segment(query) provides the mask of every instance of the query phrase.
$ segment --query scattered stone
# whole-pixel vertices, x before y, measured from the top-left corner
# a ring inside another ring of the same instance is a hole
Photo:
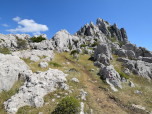
[[[72,93],[74,90],[75,89],[71,89]]]
[[[121,80],[121,82],[125,83],[126,81],[127,83],[127,79],[123,77]]]
[[[54,96],[57,96],[57,94],[54,94]]]
[[[81,110],[80,114],[84,114],[84,103],[82,102],[80,102],[81,108]]]
[[[93,109],[90,109],[91,113],[92,114],[93,114]]]
[[[128,68],[124,68],[123,72],[129,76],[130,76],[130,72]]]
[[[55,97],[60,98],[59,94],[58,96]]]
[[[70,89],[69,92],[69,93],[73,93]]]
[[[38,114],[43,114],[43,112],[39,112]]]
[[[40,62],[38,66],[42,68],[44,68],[48,67],[48,63],[46,62]]]
[[[87,95],[87,91],[86,93],[83,89],[80,89],[81,93],[80,91],[81,99],[82,100],[86,100],[85,96]]]
[[[140,91],[136,90],[133,92],[141,95],[144,94]]]
[[[51,102],[55,102],[55,99],[52,99]]]
[[[35,55],[31,55],[30,60],[36,62],[40,60],[40,58],[39,57]]]
[[[92,71],[94,71],[94,69],[89,70]]]
[[[64,64],[65,64],[65,62],[61,63]]]
[[[79,80],[76,78],[72,78],[71,81],[78,83],[79,83]]]
[[[66,97],[68,94],[69,93],[65,93]]]
[[[67,62],[67,64],[70,64],[70,62]]]
[[[129,81],[129,85],[132,87],[134,87],[136,86],[132,83],[134,82]]]
[[[132,104],[132,107],[137,108],[142,110],[146,110],[144,109],[146,108],[140,105],[138,105]]]
[[[48,105],[49,103],[50,102],[46,102],[45,105]]]

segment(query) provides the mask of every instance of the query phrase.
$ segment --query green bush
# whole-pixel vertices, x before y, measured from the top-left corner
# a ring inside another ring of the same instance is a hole
[[[17,44],[19,49],[23,49],[27,48],[27,44],[26,40],[20,39],[17,37],[16,36],[17,42]]]
[[[114,51],[114,47],[112,45],[111,51],[112,49],[112,54]]]
[[[93,39],[96,41],[97,43],[97,39]]]
[[[49,62],[49,65],[53,65],[55,67],[62,67],[60,64],[52,62]]]
[[[78,54],[80,53],[76,50],[72,50],[74,51],[71,51],[70,55],[73,55],[77,53]]]
[[[121,48],[123,44],[123,42],[119,42],[120,46]]]
[[[63,99],[59,102],[59,103],[55,109],[51,114],[78,114],[80,111],[80,104],[78,100],[73,97],[67,97]]]
[[[86,47],[88,45],[82,44],[81,43],[80,47]]]
[[[106,21],[105,21],[108,25],[110,23]]]
[[[97,42],[93,42],[95,43],[90,46],[94,47],[98,45],[98,43]]]
[[[10,50],[7,48],[5,47],[1,48],[0,46],[0,53],[5,54],[11,54]]]
[[[69,44],[69,48],[71,51],[72,47],[71,44]]]
[[[129,79],[130,78],[126,75],[128,74],[126,74],[121,71],[117,70],[117,71],[119,74],[121,78]]]
[[[29,39],[33,42],[41,42],[43,40],[47,40],[41,36],[37,37],[34,37]]]

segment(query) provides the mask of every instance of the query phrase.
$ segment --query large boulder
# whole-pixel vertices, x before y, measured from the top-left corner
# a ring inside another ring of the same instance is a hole
[[[111,66],[106,66],[101,68],[99,74],[101,75],[103,79],[108,79],[111,84],[117,87],[122,89],[121,82],[121,78],[118,72],[114,69],[113,65],[109,65]]]
[[[51,40],[52,41],[54,41],[56,46],[57,47],[62,50],[64,47],[69,47],[70,44],[71,46],[80,39],[75,35],[70,35],[70,34],[67,30],[63,29],[64,30],[61,30],[55,34]]]
[[[104,54],[110,59],[112,59],[113,58],[110,50],[108,44],[104,43],[100,43],[97,45],[97,49],[96,47],[94,54],[94,58],[96,61],[98,54]]]
[[[30,69],[26,63],[18,57],[16,56],[8,55],[0,54],[0,92],[3,91],[7,91],[11,89],[11,88],[18,79],[19,73],[20,73],[29,69]]]
[[[43,97],[49,93],[53,92],[54,91],[59,87],[59,88],[63,88],[63,86],[69,88],[67,87],[68,85],[64,83],[67,81],[65,77],[66,77],[66,73],[65,75],[63,72],[56,69],[50,69],[49,67],[48,71],[44,72],[38,72],[30,74],[22,74],[24,75],[26,80],[24,84],[19,88],[18,93],[13,96],[5,102],[4,103],[4,108],[6,109],[7,113],[15,114],[18,110],[19,108],[27,105],[30,106],[35,106],[36,108],[43,107],[43,103],[44,103]]]
[[[110,59],[104,54],[98,54],[97,58],[97,62],[98,60],[101,64],[102,63],[107,66],[110,65]]]

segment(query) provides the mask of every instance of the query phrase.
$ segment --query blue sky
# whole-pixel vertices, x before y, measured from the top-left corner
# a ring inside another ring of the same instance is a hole
[[[7,34],[12,34],[10,33],[16,34],[16,33],[20,34],[24,33],[32,35],[42,33],[47,34],[48,38],[52,38],[55,33],[62,29],[66,29],[70,34],[73,34],[81,28],[85,24],[91,21],[96,24],[96,18],[101,18],[108,22],[112,25],[115,23],[117,23],[118,28],[125,28],[130,42],[135,44],[138,46],[146,47],[148,49],[152,51],[152,34],[151,36],[152,30],[152,0],[0,0],[0,33]]]

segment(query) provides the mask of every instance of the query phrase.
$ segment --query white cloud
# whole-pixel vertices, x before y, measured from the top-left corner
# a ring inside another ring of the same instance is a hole
[[[13,18],[13,20],[18,22],[19,20],[20,22],[21,18],[17,16],[18,17]]]
[[[10,27],[6,24],[2,24],[2,26],[6,27]]]
[[[41,34],[41,31],[43,31],[43,32],[48,30],[48,27],[45,25],[39,24],[35,22],[35,21],[31,19],[32,20],[25,19],[18,21],[18,27],[14,29],[5,30],[11,32],[11,33],[22,32],[23,33],[30,32],[36,35]],[[14,21],[14,18],[13,19]]]

